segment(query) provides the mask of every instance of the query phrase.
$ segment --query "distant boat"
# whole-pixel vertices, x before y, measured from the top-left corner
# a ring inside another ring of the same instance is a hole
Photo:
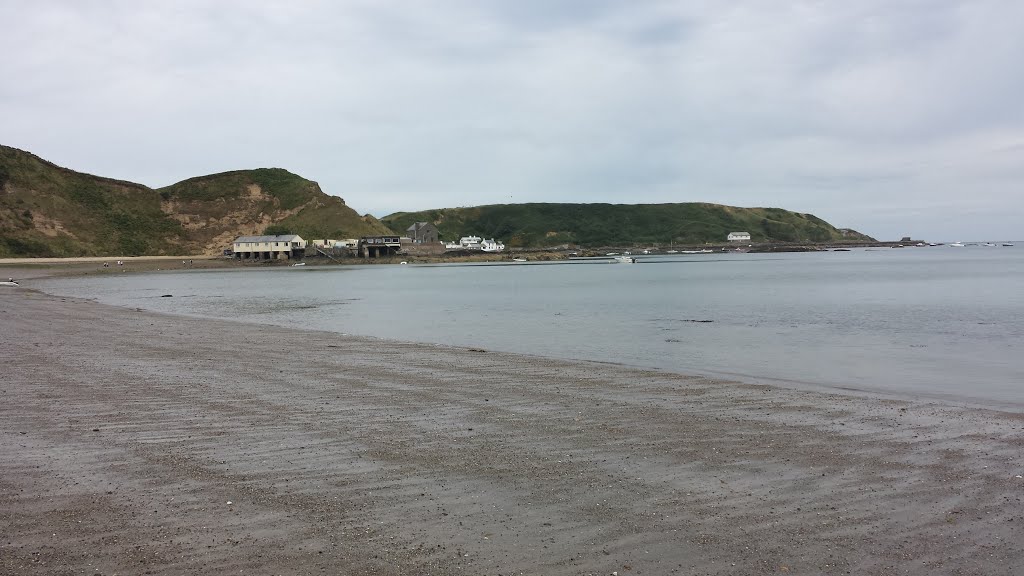
[[[965,245],[964,243],[960,242],[956,242],[949,244],[949,246],[954,247],[964,247]]]
[[[995,244],[990,242],[986,242],[985,244],[984,242],[984,246],[989,247],[993,247],[997,246]]]
[[[617,252],[611,252],[606,254],[608,256],[617,256],[620,254]]]
[[[636,263],[636,258],[626,255],[618,256],[613,259],[613,262],[617,263],[621,263],[630,264]]]
[[[306,264],[305,262],[301,262],[299,263],[295,263],[291,265],[292,267],[305,266]]]
[[[521,263],[523,262],[527,262],[527,258],[517,257],[512,259],[513,262],[517,262]]]
[[[676,254],[680,251],[674,250],[669,250],[665,253],[670,254]]]
[[[19,286],[19,283],[14,280],[13,278],[9,278],[8,281],[0,282],[0,286]]]
[[[1011,243],[1003,243],[1002,246],[1007,247],[1012,247],[1015,245]]]

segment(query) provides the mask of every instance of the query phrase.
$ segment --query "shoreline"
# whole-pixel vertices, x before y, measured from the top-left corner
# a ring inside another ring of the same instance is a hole
[[[601,364],[394,342],[277,327],[143,312],[18,289],[0,292],[5,402],[0,409],[0,572],[58,574],[87,568],[105,573],[338,572],[357,574],[587,574],[775,574],[910,573],[1016,574],[1024,570],[1024,415],[928,401],[874,399],[728,381]]]
[[[602,359],[594,359],[502,350],[488,350],[492,352],[505,352],[543,360],[562,360],[615,365],[631,369],[663,372],[677,375],[785,388],[804,391],[878,400],[913,401],[927,401],[966,407],[1020,413],[1024,413],[1024,398],[1014,400],[996,397],[972,396],[967,393],[897,390],[879,386],[859,385],[770,376],[734,371],[713,370],[698,368],[676,368],[634,364],[624,361],[613,362]],[[148,262],[148,268],[131,266],[124,269],[111,269],[95,268],[95,261],[86,265],[65,263],[18,271],[23,273],[19,277],[29,280],[53,278],[70,278],[95,274],[107,275],[120,273],[139,274],[152,274],[158,272],[183,272],[193,270],[225,270],[248,271],[288,268],[282,265],[262,266],[228,261],[224,263],[217,257],[190,267],[163,267],[162,260]],[[351,333],[351,337],[372,339],[378,342],[393,342],[397,344],[419,344],[444,348],[461,349],[465,346],[443,344]],[[273,326],[290,327],[285,324],[269,324],[253,321],[223,318],[223,320],[244,323],[251,326]],[[186,318],[204,318],[206,317],[183,313],[178,314],[150,309],[149,313],[174,315]],[[133,306],[105,303],[87,298],[87,300],[127,310],[145,310]],[[22,288],[48,293],[28,282]],[[326,334],[349,336],[347,332],[321,331]],[[326,268],[335,266],[327,263]]]
[[[738,372],[698,369],[675,369],[594,359],[577,358],[496,350],[487,350],[491,352],[508,353],[543,360],[559,360],[614,365],[630,369],[661,372],[687,377],[697,377],[748,384],[786,388],[796,390],[878,400],[911,401],[926,401],[959,406],[1024,414],[1024,399],[1014,401],[1003,399],[953,393],[901,391],[878,387],[835,384],[788,378],[781,378]],[[33,280],[56,278],[70,278],[95,274],[151,274],[159,272],[180,272],[192,270],[266,270],[288,267],[282,264],[265,266],[211,258],[202,261],[196,260],[193,266],[164,267],[166,261],[180,259],[176,257],[159,258],[139,257],[134,265],[119,269],[112,267],[107,269],[95,267],[101,260],[86,262],[63,262],[23,269],[5,268],[0,262],[0,274],[18,271],[20,279]],[[465,348],[460,346],[313,329],[324,334],[369,339],[378,342],[432,346],[457,350]],[[206,317],[187,314],[179,314],[106,303],[86,298],[90,302],[125,310],[145,311],[154,314],[165,314],[184,318],[201,319]],[[221,319],[226,321],[243,323],[250,326],[277,326],[289,328],[282,324],[268,324],[235,319]],[[53,295],[29,283],[21,285],[23,289],[34,290],[46,295],[70,299],[75,297]],[[362,264],[362,262],[340,264],[316,263],[327,267]]]

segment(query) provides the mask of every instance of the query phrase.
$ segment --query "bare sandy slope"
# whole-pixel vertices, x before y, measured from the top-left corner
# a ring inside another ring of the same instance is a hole
[[[342,337],[337,335],[155,315],[8,288],[0,295],[0,574],[509,574],[1024,574],[1024,415],[928,402],[875,400],[717,381],[620,367]]]

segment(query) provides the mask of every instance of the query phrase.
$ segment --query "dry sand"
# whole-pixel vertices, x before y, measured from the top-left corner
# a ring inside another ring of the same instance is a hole
[[[22,288],[0,289],[0,574],[424,574],[1024,574],[1024,415],[928,401],[874,399],[734,383],[607,365],[353,338],[298,330],[160,315],[47,296]]]

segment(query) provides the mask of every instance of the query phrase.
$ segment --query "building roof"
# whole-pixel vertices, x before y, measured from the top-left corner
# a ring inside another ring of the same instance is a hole
[[[284,242],[303,241],[298,235],[291,234],[289,235],[274,235],[252,236],[241,236],[234,240],[235,243],[246,242],[255,242],[259,243],[268,242]]]

